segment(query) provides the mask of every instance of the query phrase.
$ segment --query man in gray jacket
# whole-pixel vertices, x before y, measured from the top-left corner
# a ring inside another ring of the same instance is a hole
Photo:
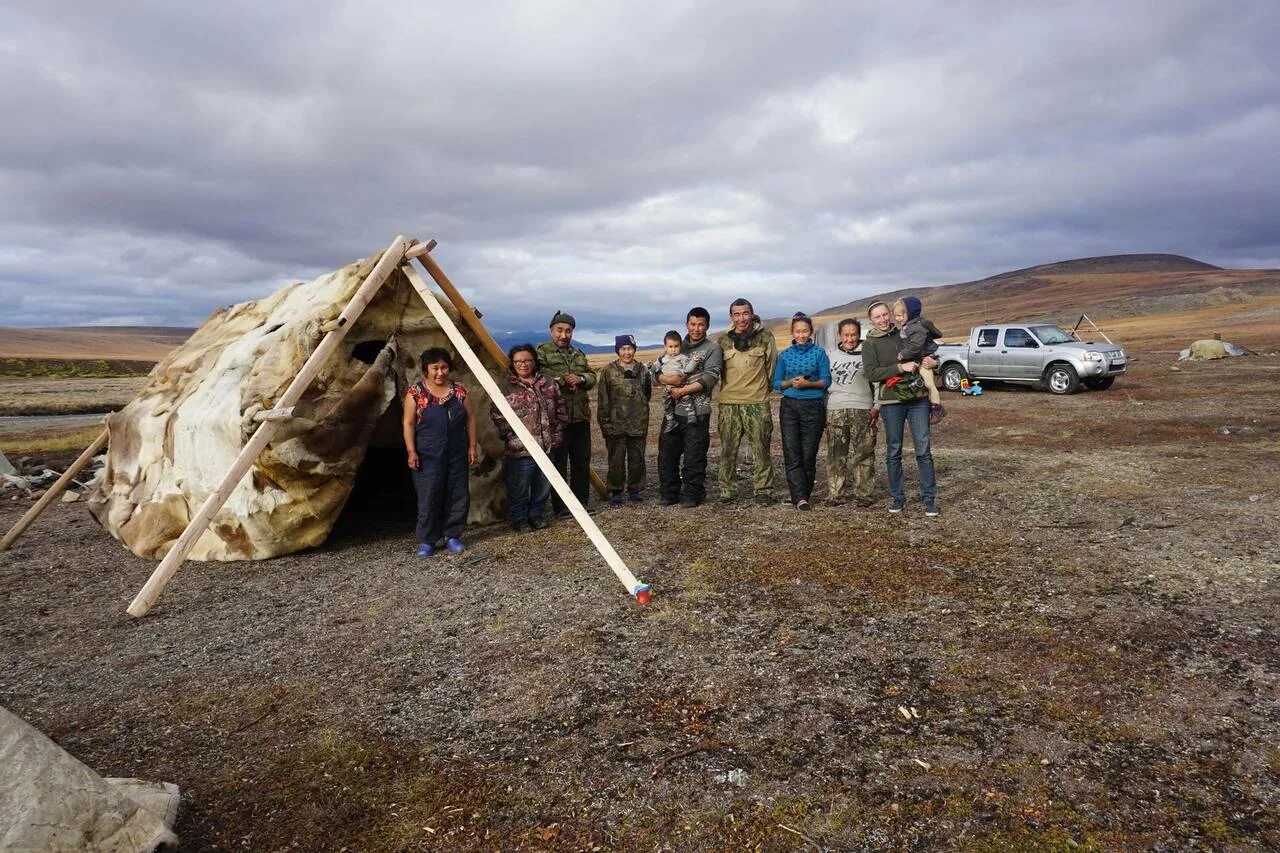
[[[723,367],[723,357],[718,345],[706,338],[711,316],[705,308],[695,307],[688,312],[686,319],[687,334],[682,345],[682,354],[689,356],[691,363],[686,376],[654,374],[655,380],[668,387],[672,398],[678,402],[686,398],[694,404],[692,417],[677,415],[674,428],[661,434],[659,440],[658,462],[660,485],[660,502],[664,505],[680,504],[684,508],[696,507],[705,500],[705,485],[711,411],[711,393],[720,378]]]

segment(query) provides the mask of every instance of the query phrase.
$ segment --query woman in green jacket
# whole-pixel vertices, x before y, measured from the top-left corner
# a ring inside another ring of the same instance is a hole
[[[884,422],[886,434],[886,462],[891,498],[890,513],[900,513],[906,504],[901,459],[905,425],[910,422],[912,441],[919,473],[922,502],[927,516],[939,516],[929,420],[930,408],[927,396],[906,402],[900,401],[887,383],[892,377],[913,375],[921,365],[936,368],[937,360],[928,356],[919,363],[914,361],[899,363],[897,354],[900,348],[898,329],[893,326],[890,307],[885,302],[874,302],[868,311],[871,328],[863,345],[863,369],[868,379],[880,386],[880,418]]]

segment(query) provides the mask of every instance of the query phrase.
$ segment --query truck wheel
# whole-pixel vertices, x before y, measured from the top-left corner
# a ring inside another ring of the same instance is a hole
[[[942,387],[951,392],[960,392],[962,380],[967,378],[966,371],[958,364],[953,362],[946,365],[942,368],[941,373]]]
[[[1115,378],[1114,376],[1085,379],[1084,384],[1091,390],[1098,391],[1107,390],[1114,384]]]
[[[1079,387],[1079,378],[1074,368],[1067,364],[1058,363],[1050,366],[1047,371],[1044,378],[1050,392],[1059,395],[1068,395],[1074,393]]]

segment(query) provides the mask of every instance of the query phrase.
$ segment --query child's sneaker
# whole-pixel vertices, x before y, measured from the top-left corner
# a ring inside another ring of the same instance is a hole
[[[926,516],[931,517],[936,517],[941,514],[935,501],[929,501],[925,503],[924,511]]]
[[[447,539],[445,545],[448,551],[455,554],[465,552],[465,544],[457,537]]]
[[[905,506],[905,499],[898,498],[892,500],[888,511],[892,514],[901,513]]]
[[[610,500],[611,507],[619,507],[623,505],[623,496],[621,491],[613,491]]]
[[[628,492],[628,499],[633,503],[643,502],[644,498],[640,490],[636,490]]]
[[[429,543],[422,543],[417,546],[416,556],[420,558],[430,557],[435,554],[435,548],[433,544]]]
[[[676,427],[676,420],[674,414],[670,413],[664,414],[664,421],[662,431],[664,433],[669,433],[674,431]]]
[[[934,404],[930,404],[930,411],[929,420],[930,424],[936,424],[947,415],[945,409],[939,402]]]

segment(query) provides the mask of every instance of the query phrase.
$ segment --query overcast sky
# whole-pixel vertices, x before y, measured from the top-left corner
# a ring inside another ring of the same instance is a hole
[[[1231,267],[1280,267],[1280,14],[1274,1],[1007,3],[508,2],[115,2],[17,1],[0,7],[0,325],[197,325],[216,307],[250,299],[381,250],[397,233],[440,240],[435,256],[496,330],[542,328],[557,307],[578,315],[578,338],[598,342],[620,330],[654,340],[693,304],[706,304],[719,326],[733,297],[747,295],[766,317],[818,309],[896,287],[944,284],[1076,256],[1168,251]]]

